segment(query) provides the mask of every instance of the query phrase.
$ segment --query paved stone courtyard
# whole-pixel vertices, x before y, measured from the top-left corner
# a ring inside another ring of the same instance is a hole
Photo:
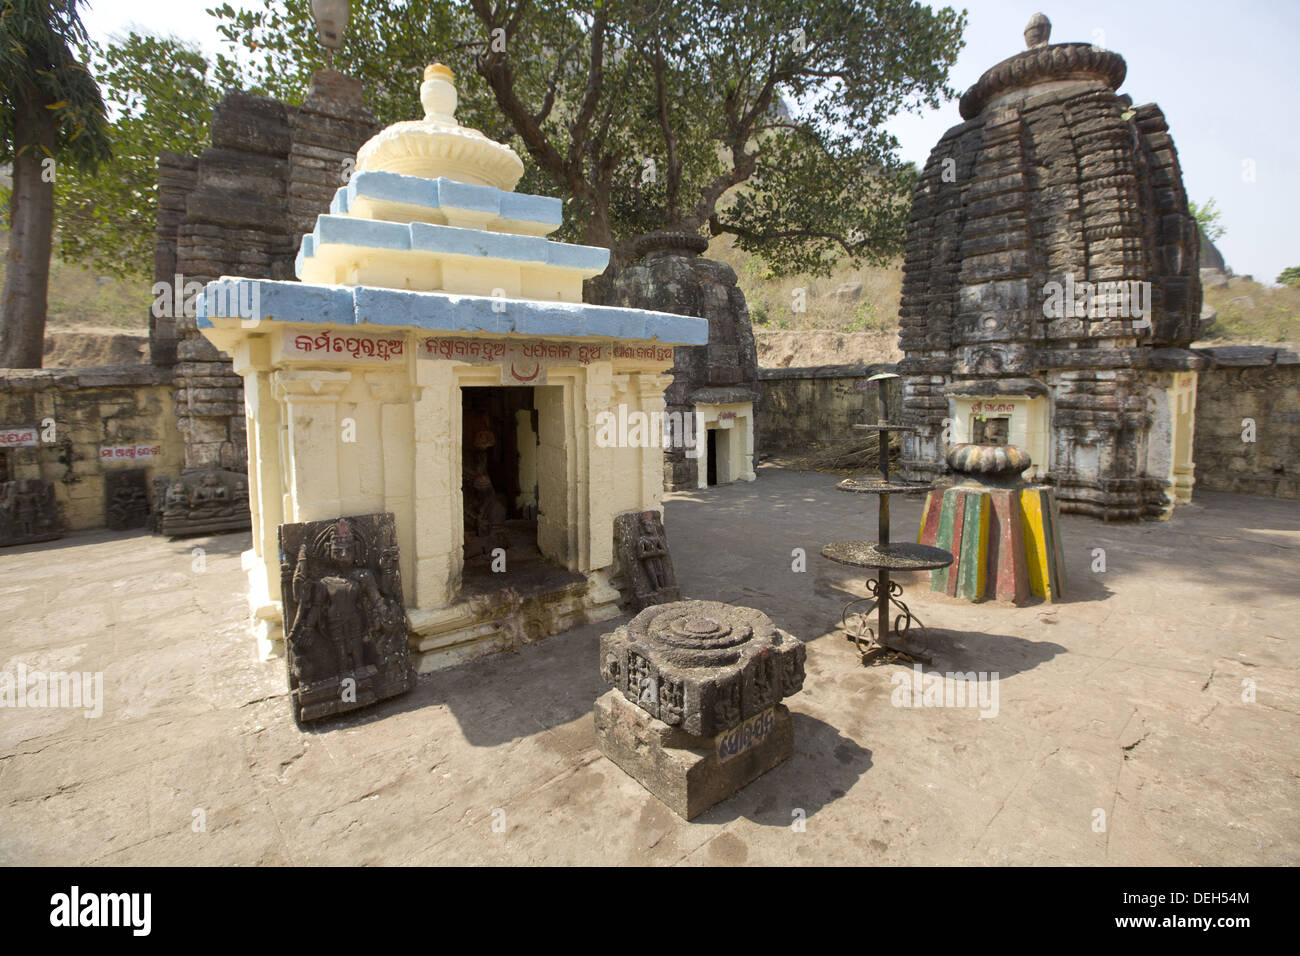
[[[1166,523],[1116,525],[1064,516],[1070,601],[1017,608],[960,603],[908,581],[905,599],[934,630],[934,671],[999,673],[996,717],[981,718],[977,708],[891,706],[897,664],[865,668],[836,628],[842,603],[865,592],[849,572],[818,557],[821,545],[837,537],[875,537],[874,517],[857,497],[835,492],[833,476],[763,467],[755,482],[669,496],[665,519],[684,596],[756,606],[809,644],[805,690],[787,701],[795,720],[796,756],[690,824],[678,818],[597,752],[590,707],[604,689],[596,667],[601,623],[420,679],[413,693],[300,733],[289,714],[283,660],[260,664],[244,628],[242,534],[183,540],[96,532],[0,552],[0,658],[4,671],[103,671],[103,716],[53,708],[0,710],[0,861],[12,864],[561,864],[1294,864],[1300,860],[1300,655],[1298,651],[1300,512],[1295,503],[1205,492]],[[894,535],[917,528],[921,502],[894,498]],[[807,551],[807,572],[791,571],[794,548]],[[1106,572],[1091,571],[1103,548]]]

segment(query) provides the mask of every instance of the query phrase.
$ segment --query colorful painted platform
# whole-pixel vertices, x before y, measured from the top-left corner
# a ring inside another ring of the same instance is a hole
[[[917,541],[951,551],[955,559],[949,567],[933,571],[931,589],[973,601],[989,598],[1021,605],[1033,594],[1052,602],[1062,599],[1065,588],[1065,567],[1059,530],[1059,513],[1051,486],[991,487],[978,484],[961,484],[928,493]]]

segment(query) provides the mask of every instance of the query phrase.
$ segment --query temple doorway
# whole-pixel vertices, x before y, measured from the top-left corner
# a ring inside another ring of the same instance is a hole
[[[462,473],[465,579],[481,574],[492,574],[493,553],[501,549],[510,565],[530,564],[542,556],[537,544],[538,485],[537,478],[538,423],[532,387],[462,387]],[[501,553],[496,554],[499,569]]]

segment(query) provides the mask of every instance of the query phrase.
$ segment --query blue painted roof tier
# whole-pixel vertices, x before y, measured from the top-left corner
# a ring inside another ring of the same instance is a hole
[[[330,207],[330,214],[347,215],[360,198],[410,207],[413,214],[419,210],[469,210],[503,220],[539,224],[549,227],[547,232],[562,225],[562,201],[556,198],[509,192],[491,186],[473,185],[443,178],[429,179],[383,171],[365,171],[354,174],[346,185],[338,189]]]
[[[433,292],[418,292],[371,287],[328,286],[286,281],[225,277],[208,283],[196,306],[198,328],[214,328],[213,318],[353,326],[371,325],[445,332],[474,332],[493,335],[519,334],[543,337],[571,338],[594,337],[633,340],[652,340],[675,345],[705,345],[708,341],[708,319],[652,311],[556,301],[523,300]]]
[[[304,261],[316,256],[325,247],[333,245],[497,259],[585,270],[598,275],[608,265],[609,249],[556,242],[542,237],[493,232],[421,222],[400,223],[332,215],[319,215],[313,234],[304,237],[296,262],[296,273],[301,277]]]

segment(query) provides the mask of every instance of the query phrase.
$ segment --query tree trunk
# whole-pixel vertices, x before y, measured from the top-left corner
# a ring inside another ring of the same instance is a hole
[[[13,185],[11,197],[9,247],[3,296],[0,300],[0,368],[40,368],[43,360],[49,272],[52,242],[54,187],[51,174],[43,175],[43,160],[53,151],[55,128],[52,112],[45,108],[48,101],[32,91],[16,103],[14,135]]]

